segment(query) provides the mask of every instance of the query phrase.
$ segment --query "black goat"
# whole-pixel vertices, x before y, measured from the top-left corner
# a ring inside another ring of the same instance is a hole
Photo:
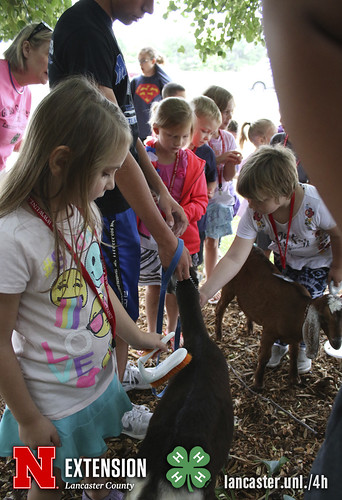
[[[191,362],[169,380],[168,386],[151,419],[147,433],[139,452],[139,458],[147,458],[147,479],[136,484],[132,492],[128,495],[128,499],[180,500],[184,498],[211,500],[215,498],[214,490],[216,477],[227,460],[233,436],[233,408],[230,390],[228,370],[226,360],[218,347],[209,337],[204,323],[200,306],[198,291],[191,280],[185,280],[177,283],[176,294],[179,308],[185,347],[192,356]],[[189,453],[194,447],[201,447],[210,457],[210,461],[205,467],[210,473],[211,479],[205,487],[194,489],[194,493],[189,493],[187,481],[182,488],[176,490],[166,478],[166,474],[172,467],[167,460],[167,456],[180,446]]]

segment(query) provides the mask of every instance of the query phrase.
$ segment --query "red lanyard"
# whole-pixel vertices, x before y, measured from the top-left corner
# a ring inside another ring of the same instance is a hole
[[[83,263],[81,261],[80,263],[82,274],[85,280],[97,297],[107,317],[112,329],[113,340],[114,340],[116,329],[116,322],[114,310],[110,299],[109,292],[108,278],[100,245],[99,244],[100,253],[104,276],[104,284],[107,295],[107,299],[108,303],[105,302],[100,295],[98,290]],[[51,219],[44,211],[34,199],[30,196],[28,199],[28,203],[33,210],[48,227],[53,232],[53,225]],[[66,241],[63,235],[59,232],[60,237],[63,239],[69,251],[73,256],[76,263],[78,262],[77,256],[68,241]],[[96,239],[97,238],[96,231],[95,232]]]
[[[285,270],[286,266],[286,256],[287,250],[290,231],[292,221],[293,217],[293,213],[295,197],[295,191],[292,195],[290,205],[290,211],[286,241],[284,254],[282,251],[279,239],[278,237],[276,225],[272,214],[269,214],[268,217],[272,226],[277,244],[278,246],[280,256],[282,268]]]
[[[220,165],[217,165],[218,181],[218,185],[220,195],[222,191],[223,177],[223,171],[224,167],[223,165],[222,169]],[[221,130],[220,129],[218,130],[222,145],[221,155],[223,155],[225,152],[225,145],[223,135]]]
[[[170,182],[170,184],[168,188],[170,194],[172,197],[172,193],[175,181],[178,168],[180,155],[179,150],[176,155],[176,158],[174,164],[172,176]]]

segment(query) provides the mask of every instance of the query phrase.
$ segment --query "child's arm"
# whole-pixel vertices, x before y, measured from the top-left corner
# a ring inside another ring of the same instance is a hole
[[[236,236],[230,248],[218,263],[214,269],[213,273],[203,286],[200,289],[200,301],[202,308],[209,298],[213,297],[216,293],[218,291],[238,273],[245,262],[253,246],[254,239],[246,239]]]
[[[0,294],[0,393],[11,411],[19,426],[19,437],[24,444],[36,450],[37,446],[60,446],[60,440],[56,429],[50,420],[42,415],[32,399],[25,382],[20,366],[13,349],[11,340],[17,317],[21,294]]]
[[[207,193],[208,199],[211,199],[213,197],[215,190],[217,186],[217,181],[212,181],[214,182],[208,182],[207,185]]]
[[[330,236],[331,245],[333,258],[329,273],[328,280],[328,285],[332,280],[336,287],[342,280],[342,234],[338,227],[336,226],[330,230],[326,231]]]
[[[240,164],[242,160],[242,154],[237,151],[230,151],[226,153],[225,154],[226,158],[224,164],[223,172],[223,176],[226,181],[230,181],[231,180],[235,177],[236,173],[236,166]]]
[[[167,352],[168,348],[161,340],[161,335],[156,333],[149,333],[141,331],[130,317],[120,302],[113,290],[109,286],[109,296],[112,303],[116,318],[116,333],[130,345],[134,348],[141,349],[155,349],[157,348],[163,351]]]

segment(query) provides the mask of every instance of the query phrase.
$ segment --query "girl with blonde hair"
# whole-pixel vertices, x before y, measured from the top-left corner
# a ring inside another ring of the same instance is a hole
[[[127,123],[119,108],[103,96],[92,84],[82,77],[73,77],[56,86],[37,108],[29,127],[27,137],[17,162],[5,177],[0,196],[0,391],[7,405],[0,424],[0,456],[10,456],[14,446],[27,446],[34,450],[41,446],[55,446],[54,474],[57,489],[40,491],[34,482],[28,494],[28,500],[56,500],[61,498],[65,482],[78,482],[77,477],[67,478],[64,470],[66,458],[97,457],[106,452],[105,438],[120,435],[122,428],[122,416],[131,409],[131,404],[116,375],[115,336],[119,335],[135,347],[165,349],[158,334],[144,334],[132,321],[109,286],[98,237],[101,233],[101,219],[93,201],[115,186],[115,174],[126,157],[131,141],[131,134]],[[115,498],[103,488],[89,494],[90,498]]]
[[[263,145],[268,145],[273,137],[277,132],[277,128],[271,120],[267,119],[259,119],[254,122],[246,122],[242,124],[240,135],[239,144],[242,151],[248,139],[250,142],[256,149]],[[262,231],[258,233],[256,244],[262,249],[267,257],[269,257],[271,252],[268,248],[271,242],[270,238]],[[237,215],[242,216],[247,206],[247,200],[242,199]],[[240,171],[243,166],[246,160],[244,160],[240,166]],[[248,126],[248,132],[245,131]]]
[[[254,122],[244,122],[241,128],[239,143],[241,150],[242,150],[247,140],[248,140],[257,148],[263,145],[270,144],[272,138],[277,132],[277,128],[271,120],[267,119],[259,119]],[[246,134],[246,129],[248,126],[248,131]]]
[[[189,224],[186,230],[181,236],[192,258],[193,266],[197,266],[200,247],[200,240],[197,222],[205,212],[208,202],[206,181],[204,171],[205,162],[199,158],[187,147],[191,141],[193,129],[193,112],[190,106],[183,98],[169,97],[153,105],[150,123],[156,137],[146,142],[146,150],[152,163],[168,189],[171,195],[183,208],[187,217]],[[140,284],[147,287],[145,303],[149,331],[154,331],[156,327],[157,314],[160,291],[161,277],[161,264],[157,251],[156,242],[141,224],[139,228],[141,240],[141,261]],[[178,308],[175,295],[169,292],[166,297],[166,306],[168,321],[167,332],[175,331],[178,317]]]

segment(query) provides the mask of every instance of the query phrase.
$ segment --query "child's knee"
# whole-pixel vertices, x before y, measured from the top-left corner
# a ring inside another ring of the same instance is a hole
[[[215,239],[208,237],[205,240],[205,248],[208,249],[214,249],[218,248],[218,239]]]

